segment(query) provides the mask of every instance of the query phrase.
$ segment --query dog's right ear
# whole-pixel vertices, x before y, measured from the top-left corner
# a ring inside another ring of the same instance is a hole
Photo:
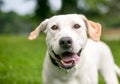
[[[28,38],[30,40],[36,39],[38,36],[40,31],[44,31],[46,28],[47,24],[49,20],[50,19],[47,19],[45,20],[38,25],[40,26],[37,26],[37,28],[31,32]]]

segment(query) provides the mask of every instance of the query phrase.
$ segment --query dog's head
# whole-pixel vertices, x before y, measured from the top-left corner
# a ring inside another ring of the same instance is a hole
[[[96,23],[87,19],[84,15],[70,14],[66,15],[62,15],[54,16],[49,19],[44,20],[34,31],[30,33],[29,39],[32,40],[36,38],[39,34],[40,31],[44,31],[47,35],[46,40],[47,40],[48,52],[52,57],[52,58],[56,60],[60,67],[64,68],[65,69],[70,69],[74,67],[79,61],[80,60],[80,56],[81,52],[85,45],[87,41],[87,31],[90,38],[95,41],[99,41],[101,33],[101,25],[98,23]]]

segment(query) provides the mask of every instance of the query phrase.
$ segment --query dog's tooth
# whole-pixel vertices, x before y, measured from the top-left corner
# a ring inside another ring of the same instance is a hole
[[[72,61],[72,64],[74,64],[74,61]]]
[[[65,63],[61,60],[60,60],[63,65]]]

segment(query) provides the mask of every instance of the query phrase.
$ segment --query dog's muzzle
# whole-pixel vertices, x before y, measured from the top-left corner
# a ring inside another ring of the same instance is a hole
[[[80,56],[82,49],[80,49],[77,53],[73,52],[72,48],[73,49],[72,45],[73,47],[73,42],[71,38],[69,37],[61,37],[59,41],[60,50],[61,48],[63,50],[62,53],[58,54],[55,53],[53,49],[52,52],[54,56],[50,56],[50,58],[52,62],[54,65],[60,67],[58,68],[70,69],[74,67],[79,61],[80,60]]]
[[[57,54],[53,51],[52,51],[56,59],[54,59],[51,55],[50,58],[51,60],[54,65],[60,68],[69,69],[73,68],[79,61],[80,60],[80,56],[82,49],[80,49],[78,53],[69,52],[65,52],[59,55]]]

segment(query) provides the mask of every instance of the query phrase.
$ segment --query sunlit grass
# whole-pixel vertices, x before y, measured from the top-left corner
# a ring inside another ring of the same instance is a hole
[[[44,35],[42,35],[37,39],[33,41],[28,40],[27,37],[28,36],[7,36],[3,35],[1,36],[0,37],[0,84],[42,84],[42,81],[41,76],[43,60],[45,55],[46,48]],[[120,66],[120,41],[105,41],[111,48],[112,49],[116,64]],[[99,84],[103,84],[104,83],[102,79],[100,78]]]
[[[46,47],[45,45],[45,41],[43,37],[40,37],[40,41],[39,39],[32,41],[30,41],[26,38],[28,37],[14,36],[0,36],[0,84],[20,84],[40,84],[41,82],[41,71],[43,60],[45,53]]]

